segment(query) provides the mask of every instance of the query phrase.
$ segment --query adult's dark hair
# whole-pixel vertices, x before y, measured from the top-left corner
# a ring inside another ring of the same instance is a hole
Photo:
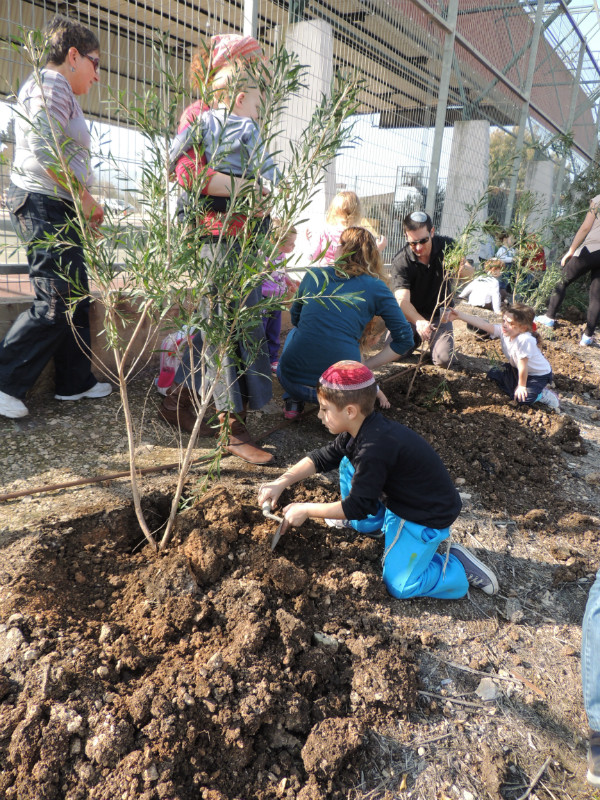
[[[431,218],[425,211],[413,211],[405,216],[403,220],[403,227],[404,231],[414,231],[426,226],[429,233],[433,229],[433,223]]]
[[[318,383],[317,390],[317,395],[331,403],[339,410],[341,410],[350,404],[358,406],[362,415],[366,417],[373,412],[378,388],[376,382],[366,387],[354,390],[343,389],[335,389]]]
[[[68,18],[62,15],[55,15],[49,22],[45,28],[48,50],[47,62],[58,65],[63,64],[66,59],[70,48],[74,46],[83,57],[93,51],[100,51],[99,39],[87,28],[77,21]]]

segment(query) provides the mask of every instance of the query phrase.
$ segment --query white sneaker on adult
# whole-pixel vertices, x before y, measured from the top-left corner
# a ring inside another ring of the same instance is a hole
[[[10,418],[21,418],[26,416],[30,413],[24,403],[19,399],[10,395],[0,391],[0,415]]]
[[[587,336],[584,332],[580,341],[580,346],[591,346],[594,344],[594,340],[593,336]]]
[[[555,327],[555,319],[551,318],[544,314],[534,316],[534,322],[541,324],[547,327],[551,327],[551,328]]]
[[[104,383],[98,382],[93,386],[84,392],[68,396],[55,394],[55,399],[65,401],[76,401],[85,398],[89,398],[93,399],[106,397],[112,393],[113,389],[112,385],[109,383]]]

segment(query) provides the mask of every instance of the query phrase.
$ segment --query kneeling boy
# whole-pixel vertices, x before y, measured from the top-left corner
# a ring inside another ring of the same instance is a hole
[[[461,545],[451,543],[448,558],[436,552],[439,544],[450,536],[450,527],[461,510],[461,499],[439,456],[423,438],[409,428],[374,411],[377,388],[374,376],[366,366],[354,361],[341,361],[326,370],[321,377],[317,391],[320,420],[337,438],[324,447],[312,452],[275,480],[260,487],[258,498],[259,506],[269,500],[274,507],[285,488],[316,473],[339,468],[342,500],[332,503],[292,503],[284,508],[283,534],[290,526],[300,526],[308,517],[335,520],[366,535],[386,537],[383,557],[383,580],[390,594],[401,599],[422,596],[451,599],[465,596],[470,584],[491,595],[498,591],[498,582],[494,573]]]

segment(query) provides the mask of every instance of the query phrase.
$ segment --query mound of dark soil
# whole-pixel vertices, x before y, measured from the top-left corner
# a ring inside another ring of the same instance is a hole
[[[598,419],[598,381],[572,346],[580,331],[564,322],[546,343],[559,393],[581,414],[558,415],[539,405],[520,409],[485,379],[484,368],[499,357],[498,344],[467,337],[461,343],[462,368],[446,372],[424,365],[405,400],[412,376],[390,367],[384,388],[394,406],[388,413],[421,433],[437,449],[464,497],[465,508],[454,529],[457,539],[476,549],[498,573],[502,593],[493,599],[479,593],[452,603],[424,599],[400,603],[387,596],[380,575],[381,543],[308,522],[269,550],[275,523],[265,520],[256,506],[257,485],[328,438],[313,414],[270,438],[280,465],[266,470],[232,466],[225,481],[180,515],[174,544],[165,556],[153,558],[144,548],[131,509],[102,513],[15,535],[4,546],[0,585],[0,797],[10,800],[349,800],[517,799],[549,756],[536,798],[584,797],[584,755],[578,655],[581,619],[589,585],[600,556],[594,473],[583,469],[588,444],[581,438],[581,420]],[[287,499],[334,499],[336,483],[322,475],[294,489]],[[168,495],[157,493],[144,498],[157,528],[168,512]]]
[[[416,677],[412,637],[390,614],[387,597],[379,576],[377,545],[370,540],[350,544],[321,527],[307,525],[274,554],[269,550],[273,523],[264,521],[254,505],[255,490],[237,493],[218,487],[180,519],[180,545],[161,558],[148,560],[147,553],[131,554],[131,539],[119,517],[57,538],[55,547],[40,543],[2,604],[2,617],[8,620],[0,634],[3,673],[2,740],[8,761],[0,779],[0,795],[8,800],[149,798],[195,798],[344,797],[360,775],[359,753],[364,731],[416,707]]]

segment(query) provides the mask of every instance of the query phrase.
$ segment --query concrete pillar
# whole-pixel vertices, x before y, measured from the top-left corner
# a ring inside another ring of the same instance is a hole
[[[434,132],[434,138],[430,168],[426,205],[426,211],[433,220],[435,210],[440,166],[450,84],[452,74],[458,6],[458,0],[451,0],[448,6],[447,20],[451,29],[445,35],[440,82],[438,94],[438,99]]]
[[[459,121],[454,124],[445,199],[439,234],[456,237],[463,231],[471,216],[465,205],[474,205],[481,200],[488,188],[489,170],[489,158],[490,124],[485,120],[474,120],[470,121]],[[487,206],[483,206],[476,215],[476,219],[482,222],[487,218]]]
[[[301,64],[308,65],[307,86],[299,95],[291,98],[287,109],[282,118],[281,125],[284,135],[275,141],[273,149],[282,151],[277,159],[284,163],[290,158],[290,149],[289,142],[299,142],[303,130],[308,123],[323,94],[329,94],[333,73],[333,33],[330,24],[320,20],[297,22],[280,27],[278,31],[278,39],[283,41],[287,50],[296,54]],[[332,163],[326,172],[324,180],[303,217],[312,220],[313,225],[322,225],[328,207],[336,192],[335,163]],[[301,249],[302,244],[306,242],[303,231],[299,230],[297,251]]]
[[[555,174],[555,164],[550,160],[535,160],[528,164],[525,180],[525,189],[533,194],[535,201],[534,206],[528,217],[528,229],[532,232],[540,230],[544,227],[551,212]]]

